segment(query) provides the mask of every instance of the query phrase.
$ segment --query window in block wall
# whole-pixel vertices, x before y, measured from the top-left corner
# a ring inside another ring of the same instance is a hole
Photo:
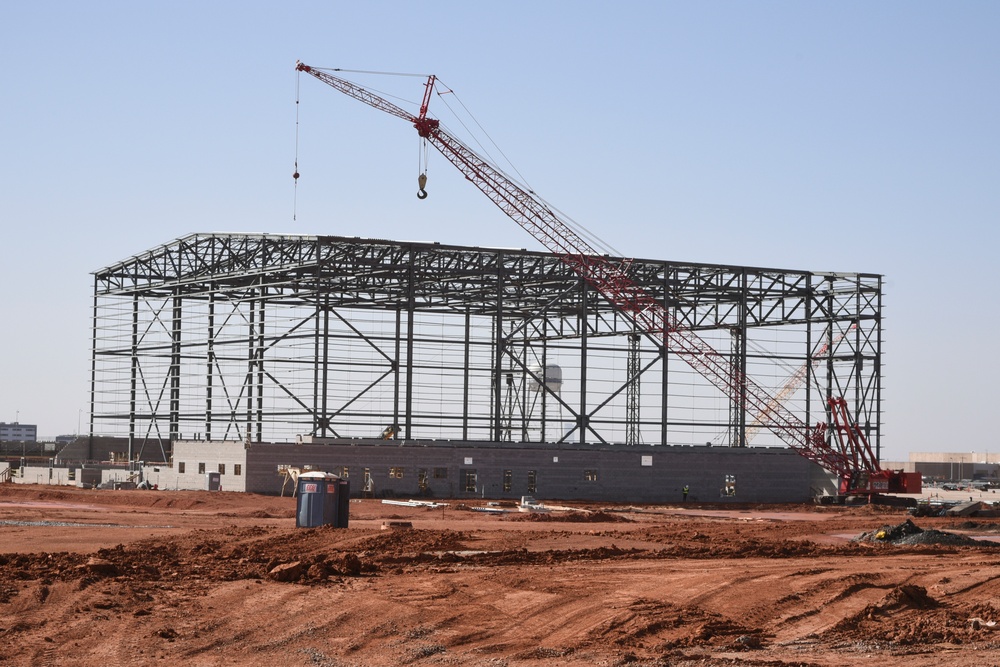
[[[464,473],[465,481],[464,485],[466,493],[473,493],[477,492],[477,474],[476,470],[465,470]]]
[[[723,486],[720,494],[725,497],[736,497],[736,474],[725,474],[723,477]]]

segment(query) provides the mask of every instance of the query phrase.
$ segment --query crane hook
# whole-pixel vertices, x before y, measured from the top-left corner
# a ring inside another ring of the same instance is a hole
[[[417,195],[418,199],[426,199],[428,195],[425,189],[427,178],[426,171],[418,176],[418,185],[419,189]]]

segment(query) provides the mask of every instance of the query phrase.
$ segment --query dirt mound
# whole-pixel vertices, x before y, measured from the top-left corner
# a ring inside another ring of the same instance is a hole
[[[955,528],[966,530],[975,530],[979,532],[994,533],[1000,532],[1000,524],[993,522],[973,521],[969,520],[967,521],[963,521],[955,525]]]
[[[892,588],[879,602],[865,606],[861,611],[842,620],[826,634],[827,638],[853,641],[865,646],[898,646],[952,644],[960,645],[978,641],[991,640],[992,620],[996,615],[996,610],[988,606],[978,605],[963,610],[960,606],[944,605],[930,595],[923,586],[907,584]]]
[[[466,535],[460,531],[449,531],[422,529],[384,530],[376,535],[359,540],[352,545],[355,550],[370,552],[378,557],[435,552],[468,550],[467,539]]]
[[[969,537],[934,529],[928,529],[912,535],[908,535],[896,541],[895,544],[906,545],[938,545],[961,546],[974,546],[988,548],[996,548],[996,543],[982,541]]]
[[[103,490],[15,484],[0,484],[0,501],[11,502],[31,502],[101,506],[116,508],[126,507],[132,509],[149,508],[171,510],[190,510],[215,513],[227,511],[245,514],[260,505],[265,511],[278,516],[285,516],[289,510],[294,512],[295,500],[290,498],[282,499],[254,494],[171,490]]]
[[[863,533],[854,540],[860,542],[876,544],[912,545],[937,545],[995,547],[995,543],[979,541],[969,537],[932,529],[924,530],[908,519],[902,523],[894,526],[887,525],[870,532]]]
[[[938,606],[938,602],[928,595],[927,591],[924,587],[916,585],[903,585],[893,589],[880,603],[882,609],[908,608],[923,609],[933,608]]]
[[[909,519],[908,519],[902,523],[894,526],[890,525],[886,525],[869,532],[863,533],[854,540],[860,542],[879,543],[893,543],[906,537],[924,532]]]
[[[268,577],[277,581],[293,581],[305,583],[324,583],[338,576],[357,576],[375,571],[378,566],[369,558],[364,558],[353,552],[336,549],[322,535],[333,530],[302,530],[291,533],[278,529],[244,529],[230,528],[217,531],[196,531],[178,538],[156,538],[100,550],[93,556],[66,553],[44,554],[0,554],[0,580],[77,581],[82,589],[104,578],[135,585],[201,581],[259,580]]]

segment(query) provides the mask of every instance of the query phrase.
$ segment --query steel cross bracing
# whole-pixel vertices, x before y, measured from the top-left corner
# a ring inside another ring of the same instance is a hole
[[[763,416],[763,421],[781,440],[804,456],[828,469],[844,475],[852,463],[835,448],[815,440],[807,423],[790,411],[752,378],[732,366],[723,355],[686,325],[669,306],[663,304],[642,284],[632,278],[630,260],[614,262],[602,255],[571,226],[532,193],[527,191],[490,163],[443,129],[438,120],[425,116],[434,77],[429,77],[419,115],[414,115],[355,84],[299,62],[296,69],[307,73],[348,95],[371,106],[411,122],[421,137],[431,144],[498,207],[552,253],[558,256],[608,301],[634,321],[638,329],[683,359],[717,388],[755,414]]]
[[[594,292],[562,260],[547,253],[332,237],[196,233],[95,272],[92,399],[95,433],[127,433],[140,447],[151,442],[156,450],[180,436],[286,441],[301,433],[360,437],[400,423],[403,437],[498,439],[494,378],[513,369],[520,387],[531,380],[531,366],[555,361],[577,375],[561,396],[541,391],[533,413],[530,400],[512,431],[550,440],[626,442],[627,342],[635,324]],[[778,387],[784,375],[768,370],[777,363],[803,366],[826,332],[860,325],[838,345],[836,355],[819,362],[808,386],[823,382],[847,397],[854,417],[876,447],[881,433],[881,278],[871,275],[830,276],[805,272],[634,259],[634,274],[650,280],[649,290],[690,327],[710,336],[739,327],[768,348],[768,352],[725,361],[752,369]],[[638,425],[644,442],[703,442],[728,427],[728,418],[685,416],[685,397],[693,391],[673,352],[643,341],[638,381],[643,384]],[[826,403],[801,394],[792,400],[804,420],[824,414]],[[538,424],[542,401],[572,428]],[[442,395],[441,405],[421,405],[425,394]],[[693,429],[704,436],[683,436]]]

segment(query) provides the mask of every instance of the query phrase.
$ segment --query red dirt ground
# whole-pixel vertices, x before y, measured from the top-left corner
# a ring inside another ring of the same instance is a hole
[[[4,484],[0,496],[0,665],[290,665],[340,667],[376,665],[474,665],[488,667],[551,665],[769,666],[939,665],[981,667],[1000,664],[1000,588],[1000,548],[994,543],[897,545],[853,539],[906,521],[903,510],[801,506],[618,506],[577,504],[584,512],[487,515],[453,502],[445,509],[399,507],[373,500],[351,501],[351,528],[295,529],[293,499],[245,494],[173,491],[98,491]],[[918,527],[993,538],[1000,534],[1000,519],[917,518]],[[410,522],[413,528],[381,530],[387,521]]]

